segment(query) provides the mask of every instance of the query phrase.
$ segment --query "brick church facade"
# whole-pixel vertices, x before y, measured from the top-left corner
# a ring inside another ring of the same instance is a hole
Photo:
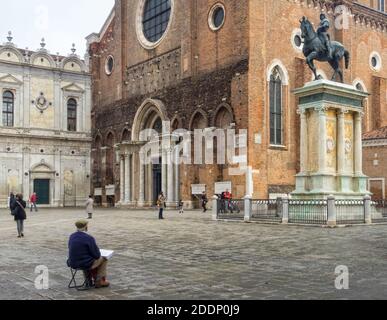
[[[194,206],[191,185],[205,185],[208,197],[215,193],[215,182],[230,181],[234,198],[241,198],[246,195],[248,187],[245,176],[230,176],[229,165],[176,165],[163,162],[173,156],[168,150],[162,150],[160,165],[140,165],[140,131],[147,128],[158,130],[162,121],[170,121],[173,129],[182,128],[190,131],[207,128],[248,129],[248,164],[252,169],[253,198],[266,198],[294,191],[295,177],[299,170],[299,116],[297,112],[297,102],[292,91],[312,80],[312,74],[305,63],[303,55],[299,20],[305,15],[318,27],[320,13],[325,11],[332,24],[330,32],[333,39],[342,42],[351,53],[351,66],[344,72],[345,82],[371,94],[364,106],[364,131],[369,132],[387,125],[386,93],[387,65],[387,19],[383,0],[342,1],[286,0],[223,0],[116,0],[115,5],[100,33],[91,34],[88,39],[93,92],[92,124],[93,128],[92,166],[93,170],[92,188],[102,205],[125,204],[131,206],[146,206],[154,203],[155,196],[161,189],[166,192],[168,204],[173,206],[181,199],[189,206]],[[334,28],[338,6],[344,6],[350,12],[345,17],[348,28]],[[318,63],[319,75],[329,79],[333,73],[327,65]]]

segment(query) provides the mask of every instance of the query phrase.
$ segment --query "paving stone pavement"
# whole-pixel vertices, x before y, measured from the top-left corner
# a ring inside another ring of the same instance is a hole
[[[387,225],[381,225],[331,229],[323,228],[216,222],[211,221],[211,215],[192,211],[181,215],[174,211],[167,211],[165,221],[158,221],[156,211],[125,211],[110,209],[97,210],[94,218],[90,223],[90,233],[95,236],[100,247],[115,250],[116,254],[109,264],[109,279],[112,284],[110,288],[80,292],[66,288],[71,275],[66,265],[68,236],[74,231],[74,221],[85,216],[83,209],[45,209],[36,214],[30,214],[26,222],[24,239],[16,239],[16,226],[12,216],[5,210],[0,210],[0,299],[69,300],[94,300],[150,299],[154,300],[195,299],[343,299],[387,299]],[[336,290],[334,284],[336,278],[335,270],[338,265],[348,266],[350,273],[350,290]],[[36,277],[35,268],[40,265],[48,266],[50,274],[50,290],[36,290],[34,283]]]

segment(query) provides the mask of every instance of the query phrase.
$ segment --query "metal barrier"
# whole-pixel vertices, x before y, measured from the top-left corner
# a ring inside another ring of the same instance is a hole
[[[289,200],[289,223],[306,224],[311,224],[326,225],[328,221],[328,205],[327,200]]]
[[[218,200],[217,203],[217,213],[218,219],[223,220],[244,220],[244,200]]]
[[[283,215],[282,212],[282,199],[275,200],[252,200],[252,206],[251,211],[252,209],[251,220],[254,221],[269,221],[281,223]]]
[[[372,218],[372,222],[375,223],[383,223],[387,222],[387,200],[374,200],[376,201],[372,201],[372,206],[375,210],[376,211]]]
[[[335,200],[336,212],[337,220],[337,224],[341,225],[350,224],[364,224],[366,219],[365,215],[365,211],[364,200]]]

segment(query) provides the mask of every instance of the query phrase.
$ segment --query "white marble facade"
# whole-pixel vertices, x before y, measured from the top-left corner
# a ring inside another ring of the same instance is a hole
[[[91,78],[86,65],[75,53],[75,49],[66,57],[48,54],[43,40],[40,49],[34,52],[29,50],[19,49],[13,44],[11,35],[6,43],[0,47],[0,117],[0,207],[6,207],[9,192],[23,193],[26,199],[37,187],[43,194],[37,196],[44,202],[43,206],[55,207],[68,206],[79,206],[84,204],[90,192],[91,115]],[[68,104],[70,99],[76,102],[72,119],[68,120]],[[6,110],[5,104],[11,104],[12,117]],[[12,98],[11,102],[4,97],[8,94]],[[68,121],[75,123],[69,130]]]

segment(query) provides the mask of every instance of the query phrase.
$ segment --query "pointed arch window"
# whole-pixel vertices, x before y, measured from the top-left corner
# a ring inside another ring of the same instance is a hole
[[[277,66],[273,71],[270,78],[270,131],[270,145],[283,145],[283,108],[282,85],[283,85],[281,75]]]
[[[2,114],[2,118],[3,126],[9,127],[13,127],[14,125],[14,99],[15,101],[14,94],[10,91],[5,91],[3,94],[3,101]]]
[[[68,127],[68,131],[75,132],[77,129],[77,102],[75,99],[71,98],[68,100],[67,107],[67,117]]]

